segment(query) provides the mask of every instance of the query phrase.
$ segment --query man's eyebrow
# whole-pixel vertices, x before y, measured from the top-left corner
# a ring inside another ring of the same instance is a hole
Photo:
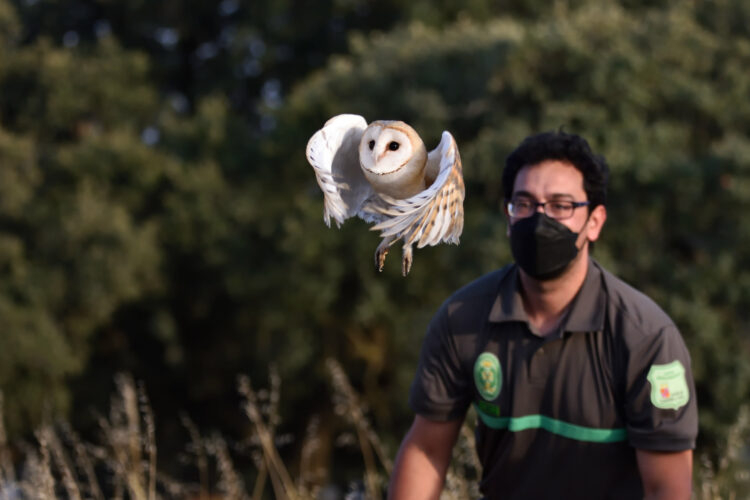
[[[553,193],[547,198],[551,200],[554,199],[559,199],[563,198],[570,199],[576,198],[571,194],[567,193]],[[533,199],[537,198],[529,192],[524,190],[520,190],[513,192],[512,197],[524,197]]]

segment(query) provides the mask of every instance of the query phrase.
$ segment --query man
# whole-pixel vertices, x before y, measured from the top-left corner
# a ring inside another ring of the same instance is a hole
[[[515,263],[489,274],[459,290],[444,303],[429,326],[409,401],[417,416],[400,447],[390,486],[390,499],[439,498],[454,443],[470,403],[478,411],[477,450],[484,471],[479,488],[488,499],[599,498],[689,499],[691,495],[692,453],[697,433],[697,407],[689,355],[676,326],[656,304],[600,267],[589,255],[607,217],[605,205],[608,168],[604,158],[593,154],[587,142],[579,136],[558,132],[529,137],[507,158],[503,178],[508,234]]]

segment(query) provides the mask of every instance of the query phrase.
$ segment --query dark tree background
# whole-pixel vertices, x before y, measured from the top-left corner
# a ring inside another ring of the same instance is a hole
[[[607,157],[613,171],[608,220],[595,258],[659,302],[679,325],[691,351],[701,406],[700,453],[716,458],[725,447],[727,432],[750,397],[750,107],[750,8],[743,0],[665,2],[653,1],[389,1],[148,1],[0,0],[0,318],[0,378],[8,427],[15,436],[25,435],[50,413],[66,415],[79,429],[95,428],[94,412],[106,408],[116,372],[129,372],[145,383],[157,417],[162,457],[174,456],[186,440],[178,415],[187,411],[203,429],[218,429],[240,442],[251,430],[237,406],[236,375],[246,374],[263,384],[272,364],[282,376],[282,430],[299,437],[312,416],[332,413],[324,360],[336,357],[368,403],[376,430],[393,452],[410,421],[406,398],[426,323],[451,290],[509,261],[499,177],[506,154],[528,133],[561,128],[584,135]],[[460,246],[419,249],[411,275],[404,280],[392,255],[382,275],[373,271],[370,258],[379,239],[360,221],[350,220],[338,231],[322,224],[322,197],[304,155],[306,141],[331,115],[351,111],[371,119],[396,118],[412,123],[431,149],[447,129],[458,139],[467,186],[466,223]],[[331,451],[329,468],[344,479],[349,468]],[[322,419],[321,437],[335,435],[333,419]],[[295,441],[281,451],[294,457]]]

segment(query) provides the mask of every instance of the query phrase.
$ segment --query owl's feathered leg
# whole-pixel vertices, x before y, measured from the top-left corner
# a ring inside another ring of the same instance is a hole
[[[396,240],[396,236],[385,236],[381,242],[378,246],[375,252],[375,266],[378,271],[382,272],[387,254],[388,254],[390,245]]]
[[[413,256],[413,251],[411,245],[404,245],[402,252],[402,274],[405,278],[407,276],[410,270],[412,264]]]

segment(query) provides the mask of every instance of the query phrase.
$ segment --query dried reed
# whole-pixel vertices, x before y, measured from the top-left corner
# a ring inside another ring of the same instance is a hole
[[[340,364],[335,360],[329,358],[326,363],[331,379],[334,392],[333,394],[334,410],[336,414],[343,417],[355,428],[365,467],[365,480],[368,498],[380,498],[379,485],[386,481],[378,472],[375,460],[376,455],[389,476],[392,469],[392,462],[366,417],[367,407],[360,399],[354,390]]]
[[[39,453],[33,452],[29,453],[28,469],[27,476],[22,483],[23,485],[22,490],[26,492],[34,491],[36,497],[42,500],[51,500],[56,498],[55,489],[55,481],[51,471],[50,455],[49,450],[48,443],[44,434],[37,432],[36,436],[39,443]]]
[[[16,476],[12,461],[4,423],[4,399],[3,392],[0,390],[0,493],[5,497],[10,496],[10,492]]]
[[[304,491],[307,491],[310,497],[314,498],[318,497],[319,488],[325,477],[326,471],[320,462],[315,463],[314,458],[320,449],[321,443],[319,435],[320,425],[320,418],[317,416],[313,416],[308,423],[300,454],[300,467],[299,488]]]
[[[456,445],[453,450],[452,460],[446,478],[444,489],[441,496],[441,500],[460,500],[468,498],[481,498],[478,479],[481,475],[481,467],[475,449],[475,442],[473,430],[476,423],[476,414],[471,409],[462,426]]]
[[[225,494],[227,498],[233,499],[244,500],[248,499],[245,489],[244,484],[238,473],[237,473],[232,460],[228,452],[225,440],[216,433],[206,443],[206,448],[208,452],[216,458],[219,479],[218,486],[219,491]]]
[[[156,500],[156,484],[157,472],[156,467],[157,449],[155,441],[155,425],[154,416],[149,403],[147,395],[142,383],[139,383],[138,388],[139,409],[143,417],[143,421],[146,431],[145,438],[145,442],[142,443],[146,450],[148,457],[148,500]]]
[[[252,387],[249,378],[245,376],[240,376],[238,382],[238,390],[244,398],[243,409],[255,428],[263,454],[266,469],[270,477],[276,498],[285,499],[295,499],[301,497],[287,469],[279,455],[274,442],[272,430],[275,426],[276,416],[272,414],[270,424],[265,423],[259,404],[259,399]]]
[[[196,466],[198,470],[199,478],[199,500],[208,500],[209,496],[208,473],[208,462],[205,451],[205,445],[198,429],[192,421],[185,413],[180,416],[183,425],[187,430],[191,440],[190,449],[196,457]]]
[[[696,471],[697,489],[701,500],[715,500],[743,498],[750,496],[750,457],[747,443],[750,438],[750,405],[741,406],[737,421],[730,427],[725,445],[720,457],[715,464],[705,453],[699,457],[699,463]]]
[[[87,491],[89,497],[95,500],[104,500],[104,496],[102,492],[96,476],[93,463],[85,445],[83,444],[78,436],[65,421],[60,423],[61,432],[73,450],[77,468],[83,472],[86,478],[85,491]]]
[[[69,500],[81,500],[81,494],[76,477],[67,454],[56,434],[51,426],[47,425],[41,428],[38,434],[42,436],[44,440],[48,444],[53,461],[62,479],[62,484]]]

